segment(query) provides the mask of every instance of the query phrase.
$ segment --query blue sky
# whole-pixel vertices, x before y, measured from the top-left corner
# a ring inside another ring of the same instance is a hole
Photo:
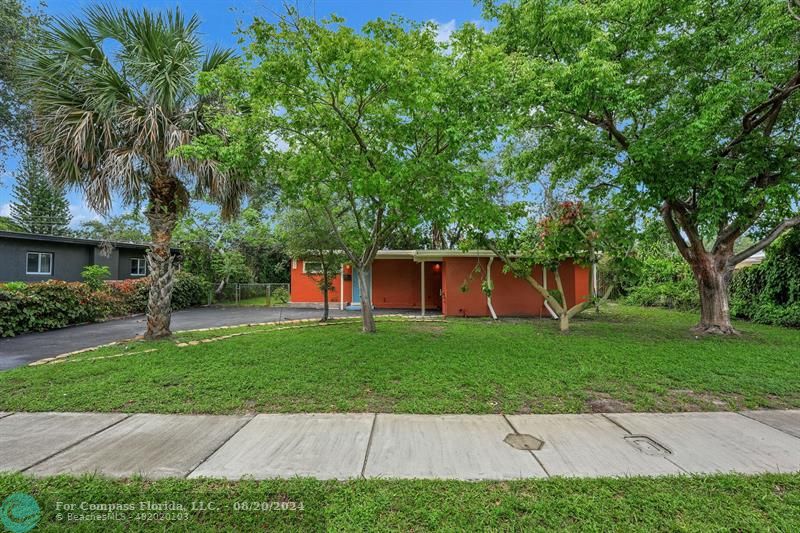
[[[201,29],[204,39],[208,45],[217,44],[235,48],[237,39],[233,33],[239,23],[246,24],[256,16],[274,20],[274,13],[282,11],[284,3],[296,5],[303,14],[320,18],[333,13],[345,18],[349,26],[360,27],[371,19],[390,16],[396,14],[412,20],[437,22],[440,27],[440,34],[443,39],[459,25],[465,22],[479,20],[481,16],[480,8],[474,5],[472,0],[301,0],[285,2],[278,0],[196,0],[192,1],[140,0],[130,0],[126,2],[103,2],[132,8],[145,7],[152,9],[180,8],[187,12],[197,13],[202,22]],[[8,215],[14,171],[17,165],[17,158],[13,153],[6,161],[6,168],[0,176],[0,215]],[[49,15],[60,17],[73,15],[78,16],[83,8],[96,2],[80,0],[48,0],[46,10]],[[79,192],[71,191],[68,196],[73,216],[73,227],[81,221],[98,217],[85,204]],[[115,208],[115,212],[121,212],[122,208]],[[34,6],[39,2],[28,1]]]

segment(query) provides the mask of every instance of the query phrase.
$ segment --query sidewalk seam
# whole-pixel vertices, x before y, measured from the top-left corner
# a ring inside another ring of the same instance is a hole
[[[133,416],[133,414],[126,414],[123,418],[104,427],[92,433],[70,445],[53,453],[42,459],[20,470],[20,473],[25,472],[45,462],[50,459],[75,447],[93,437],[127,420]]]
[[[12,415],[16,413],[13,412],[6,412],[8,413],[0,414],[0,419],[2,419]]]
[[[621,429],[629,435],[633,435],[634,434],[619,422],[609,417],[608,417],[606,413],[599,413],[602,417]]]
[[[216,447],[209,453],[199,462],[184,475],[183,478],[186,479],[195,471],[206,462],[218,451],[251,422],[257,415],[252,415],[239,427],[226,438]]]
[[[794,438],[800,439],[800,437],[787,432],[764,421],[749,416],[743,412],[735,411],[735,413],[744,417],[748,419],[762,424],[772,429],[774,429],[784,434]]]
[[[551,477],[551,475],[540,459],[538,457],[533,450],[528,450],[530,454],[536,461],[542,469],[547,477]],[[502,417],[507,423],[515,434],[519,435],[520,433],[510,421],[505,414],[501,414]]]
[[[360,477],[365,480],[365,473],[370,452],[373,440],[373,437],[377,419],[377,414],[379,413],[374,413],[369,436],[363,464],[362,467]]]

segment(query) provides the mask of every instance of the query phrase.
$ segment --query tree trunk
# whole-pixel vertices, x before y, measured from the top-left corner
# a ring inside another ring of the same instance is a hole
[[[169,213],[157,213],[149,212],[147,216],[150,226],[152,244],[147,255],[150,272],[150,287],[147,311],[147,328],[144,337],[149,340],[161,338],[171,335],[170,327],[171,315],[171,302],[174,279],[174,266],[170,246],[173,231],[177,221],[177,215]]]
[[[376,333],[376,328],[371,299],[371,280],[369,279],[371,268],[371,264],[359,269],[358,277],[360,297],[362,322],[362,331],[365,333]]]
[[[330,285],[329,280],[328,269],[326,264],[323,260],[322,264],[323,272],[323,286],[322,290],[323,294],[323,313],[321,321],[324,322],[328,321],[329,317],[329,293]]]
[[[693,330],[700,333],[727,334],[738,334],[731,324],[730,320],[729,299],[728,291],[733,269],[727,265],[728,256],[721,254],[714,255],[707,254],[698,260],[692,261],[691,266],[699,289],[701,312],[701,321]]]
[[[567,312],[565,310],[559,317],[560,333],[568,333],[570,325],[569,322],[569,317]]]

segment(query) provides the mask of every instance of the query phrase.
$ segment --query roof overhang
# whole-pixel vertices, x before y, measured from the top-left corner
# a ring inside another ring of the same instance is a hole
[[[432,250],[423,249],[419,250],[381,250],[377,252],[376,259],[409,259],[416,262],[435,261],[441,261],[446,258],[453,257],[463,257],[467,258],[486,257],[495,257],[495,254],[489,250],[472,250],[466,251],[462,250],[442,249],[434,249]]]

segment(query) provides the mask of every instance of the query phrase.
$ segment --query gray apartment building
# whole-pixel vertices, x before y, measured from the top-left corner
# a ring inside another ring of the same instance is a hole
[[[111,280],[122,280],[147,276],[146,245],[131,243],[105,241],[58,236],[42,235],[8,231],[0,231],[0,282],[18,281],[33,282],[54,279],[66,281],[82,281],[81,272],[86,265],[100,265],[109,267]]]

